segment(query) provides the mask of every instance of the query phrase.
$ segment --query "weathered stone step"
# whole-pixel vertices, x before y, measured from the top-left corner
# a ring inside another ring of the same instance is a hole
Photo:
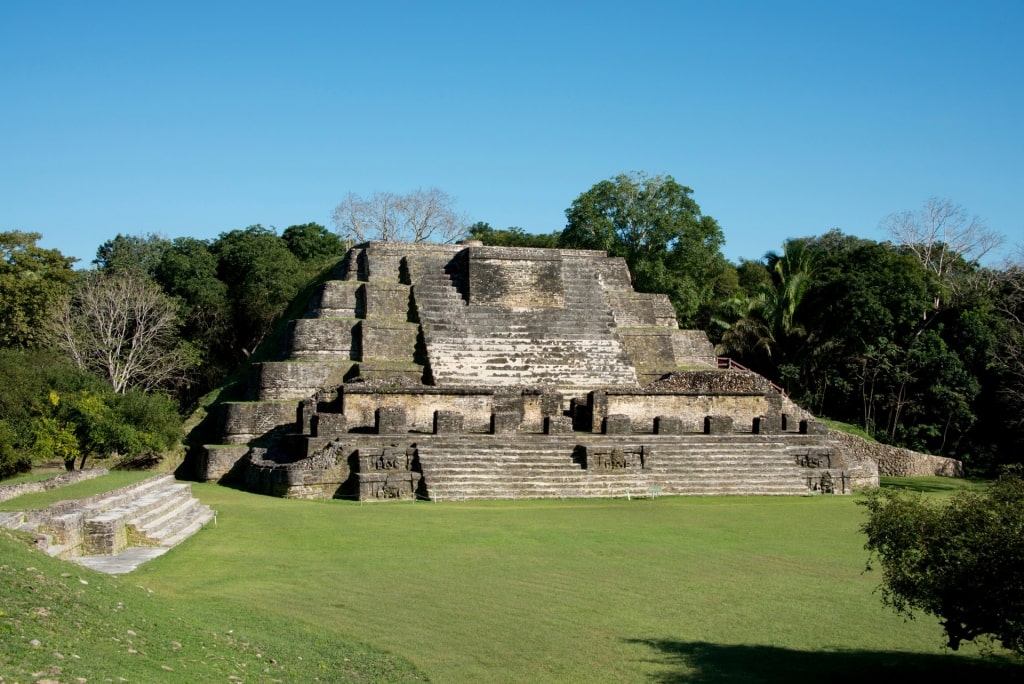
[[[209,508],[200,503],[197,499],[191,499],[180,503],[174,508],[168,511],[163,516],[137,528],[138,534],[154,545],[165,546],[173,546],[173,544],[167,544],[167,540],[172,539],[183,529],[191,525],[196,518],[206,514]]]

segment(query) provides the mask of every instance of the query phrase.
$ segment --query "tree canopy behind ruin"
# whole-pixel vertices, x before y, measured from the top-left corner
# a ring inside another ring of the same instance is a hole
[[[693,191],[669,175],[623,174],[599,182],[576,198],[566,211],[567,223],[559,238],[559,245],[568,248],[605,250],[609,255],[624,257],[630,269],[635,290],[669,294],[681,324],[694,326],[703,308],[711,306],[716,282],[728,266],[719,248],[725,243],[722,229],[712,217],[702,214],[699,206],[692,197]]]

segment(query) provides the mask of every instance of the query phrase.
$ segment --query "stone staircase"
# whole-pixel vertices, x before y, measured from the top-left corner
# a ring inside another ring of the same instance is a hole
[[[471,499],[616,497],[654,495],[805,495],[813,490],[812,481],[817,481],[827,469],[797,466],[797,454],[822,446],[817,439],[796,435],[770,441],[756,435],[726,435],[631,435],[581,440],[579,435],[562,437],[517,435],[516,440],[455,437],[418,444],[417,453],[427,497],[436,500],[466,500]],[[841,478],[841,471],[829,471]]]
[[[412,291],[431,364],[432,377],[437,385],[483,384],[512,385],[544,383],[571,390],[611,386],[637,386],[636,374],[620,343],[613,335],[614,319],[601,295],[600,284],[577,260],[567,259],[562,267],[566,270],[565,307],[522,311],[490,306],[468,306],[447,273],[443,261],[425,265]]]
[[[5,527],[35,534],[37,544],[49,555],[92,565],[90,559],[115,556],[140,547],[154,549],[153,557],[180,543],[215,518],[215,512],[192,496],[190,485],[177,482],[171,474],[162,474],[135,484],[85,499],[62,501],[43,509],[7,514],[0,522]]]

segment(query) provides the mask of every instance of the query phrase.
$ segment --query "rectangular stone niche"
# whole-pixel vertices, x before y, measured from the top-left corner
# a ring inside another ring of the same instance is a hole
[[[521,420],[520,413],[513,411],[497,411],[492,414],[491,428],[492,434],[497,434],[508,433],[517,431]]]
[[[752,428],[754,434],[777,434],[783,430],[782,424],[780,416],[765,415],[767,416],[759,416],[754,418]]]

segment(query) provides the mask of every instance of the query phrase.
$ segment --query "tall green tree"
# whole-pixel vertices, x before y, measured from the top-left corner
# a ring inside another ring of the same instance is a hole
[[[329,231],[323,226],[317,223],[307,223],[290,226],[283,231],[282,237],[289,250],[301,261],[308,261],[342,256],[346,251],[345,244],[338,235]]]
[[[166,238],[156,234],[140,235],[125,235],[119,234],[103,243],[98,249],[93,264],[99,269],[108,273],[130,274],[136,276],[152,277],[154,276],[164,254],[172,243]]]
[[[210,248],[217,261],[217,276],[229,292],[232,309],[231,334],[232,344],[237,360],[248,358],[260,343],[270,332],[275,322],[295,296],[306,278],[299,259],[290,251],[286,242],[272,230],[255,224],[243,230],[229,231],[220,235]]]
[[[72,266],[76,259],[62,255],[59,250],[41,248],[37,244],[41,234],[16,231],[0,232],[0,347],[12,347],[25,348],[38,346],[43,343],[43,324],[49,317],[53,306],[70,288],[75,276]]]
[[[605,250],[611,255],[625,258],[632,275],[634,287],[639,291],[667,293],[674,304],[681,324],[685,326],[696,322],[713,301],[715,283],[728,265],[720,251],[724,239],[722,231],[715,219],[703,214],[691,195],[693,191],[670,176],[649,176],[643,173],[620,175],[598,183],[578,197],[566,211],[567,223],[559,238],[560,247]]]
[[[1024,526],[1024,481],[1018,472],[1002,476],[985,493],[963,492],[941,502],[889,491],[877,492],[861,503],[868,509],[868,520],[861,529],[867,536],[866,548],[872,553],[867,569],[880,566],[882,573],[881,595],[883,603],[911,618],[917,610],[938,617],[944,629],[951,649],[957,650],[962,642],[989,637],[1020,654],[1024,654]]]

